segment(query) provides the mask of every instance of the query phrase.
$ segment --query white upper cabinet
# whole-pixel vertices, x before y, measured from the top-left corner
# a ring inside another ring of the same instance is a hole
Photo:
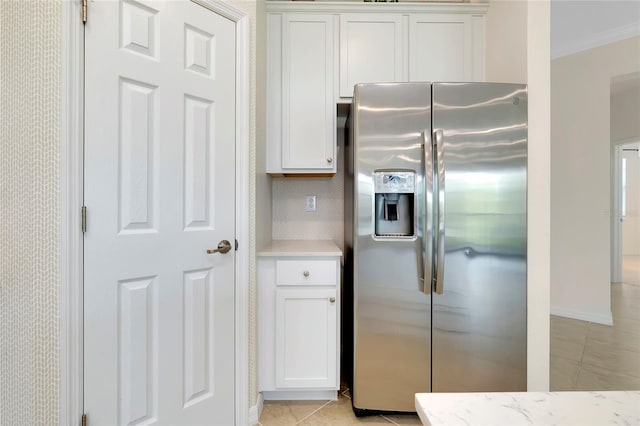
[[[406,45],[404,41],[404,33],[403,16],[398,14],[383,14],[349,13],[340,15],[340,97],[352,97],[354,85],[358,83],[387,82],[395,82],[406,81]]]
[[[276,175],[297,175],[302,174],[331,175],[336,173],[336,102],[351,102],[354,84],[378,82],[435,81],[484,81],[484,18],[488,5],[483,3],[375,3],[267,1],[267,59],[267,172]]]
[[[471,16],[459,14],[412,14],[410,18],[409,31],[409,81],[415,82],[422,81],[446,81],[450,82],[473,81],[473,43],[471,21]]]
[[[330,15],[308,14],[273,14],[268,16],[268,85],[267,89],[268,109],[268,138],[269,150],[267,171],[271,173],[335,173],[336,168],[335,155],[336,119],[334,95],[336,41],[337,17]]]

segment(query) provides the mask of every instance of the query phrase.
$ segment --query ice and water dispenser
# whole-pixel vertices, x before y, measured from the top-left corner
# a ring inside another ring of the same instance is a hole
[[[392,171],[387,170],[374,172],[375,212],[375,237],[413,237],[415,232],[414,221],[415,184],[416,174],[412,171]]]

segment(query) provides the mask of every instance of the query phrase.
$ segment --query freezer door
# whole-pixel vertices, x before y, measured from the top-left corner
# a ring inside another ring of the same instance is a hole
[[[438,279],[433,296],[432,351],[432,388],[433,392],[526,391],[526,264],[527,104],[527,90],[525,85],[486,83],[439,83],[433,85],[433,129],[438,157],[438,194],[440,227],[445,233],[437,236],[440,254],[435,274]]]
[[[430,391],[430,283],[424,284],[424,274],[429,275],[429,265],[425,266],[425,242],[425,197],[424,193],[425,141],[430,144],[431,86],[423,83],[367,84],[357,86],[351,111],[352,139],[348,144],[346,157],[353,160],[353,171],[347,166],[347,182],[353,182],[353,226],[345,226],[353,232],[352,248],[347,244],[347,262],[353,262],[353,268],[346,264],[345,289],[353,294],[354,322],[354,369],[352,389],[354,407],[359,409],[401,411],[414,411],[414,393]],[[385,219],[385,226],[393,227],[404,215],[399,214],[402,203],[398,203],[397,218],[394,209],[384,209],[383,203],[395,203],[395,196],[406,196],[414,180],[416,193],[411,212],[416,220],[397,234],[376,227],[376,217]],[[375,195],[387,192],[388,198]]]

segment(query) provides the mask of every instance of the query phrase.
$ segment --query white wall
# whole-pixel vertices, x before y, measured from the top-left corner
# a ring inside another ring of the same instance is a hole
[[[551,137],[551,179],[553,183],[551,191],[551,299],[552,313],[603,323],[611,323],[610,296],[610,85],[612,77],[640,71],[640,37],[635,37],[553,60],[551,67]]]

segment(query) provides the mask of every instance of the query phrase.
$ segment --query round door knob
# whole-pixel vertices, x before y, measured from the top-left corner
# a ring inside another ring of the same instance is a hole
[[[327,161],[328,163],[332,163],[333,160],[332,157],[327,157]]]
[[[330,303],[335,303],[335,299],[336,301],[335,297],[330,297],[329,299]]]
[[[303,274],[304,277],[309,277],[310,275],[309,271],[304,271]]]

